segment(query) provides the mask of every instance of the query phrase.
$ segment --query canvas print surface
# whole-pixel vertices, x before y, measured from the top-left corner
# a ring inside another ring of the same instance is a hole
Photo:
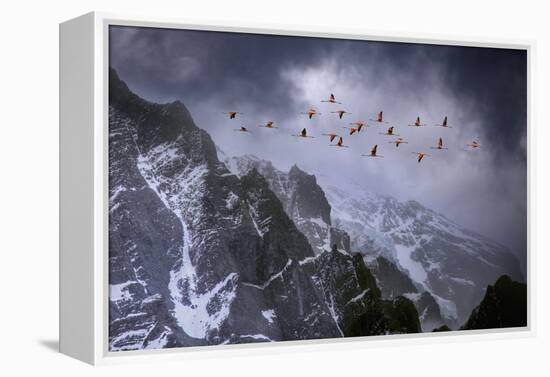
[[[115,351],[429,332],[520,327],[527,326],[527,73],[527,58],[525,50],[463,47],[119,26],[109,27],[109,351]]]

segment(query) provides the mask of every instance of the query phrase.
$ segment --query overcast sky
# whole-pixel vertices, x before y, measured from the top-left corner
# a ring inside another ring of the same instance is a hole
[[[286,170],[294,164],[336,186],[359,185],[366,190],[394,196],[401,200],[414,199],[466,227],[505,245],[524,260],[526,249],[527,76],[526,53],[520,50],[475,48],[428,45],[191,31],[147,28],[111,27],[110,64],[135,93],[150,101],[162,103],[180,100],[187,106],[198,126],[207,130],[220,148],[228,155],[252,154],[272,161],[278,168]],[[389,143],[392,137],[381,135],[387,127],[368,122],[381,110],[395,132],[410,143],[397,148]],[[347,136],[343,127],[356,120],[363,120],[372,125],[359,134]],[[348,148],[329,147],[328,139],[320,135],[329,131],[341,133]],[[360,157],[378,143],[381,159]],[[312,107],[323,114],[310,120],[300,113]],[[302,139],[290,136],[300,132],[305,126],[314,139]],[[222,112],[235,110],[245,113],[230,121]],[[412,152],[426,152],[431,155],[418,164]],[[332,92],[343,105],[322,103]],[[430,126],[418,128],[408,127],[417,117]],[[352,112],[341,120],[330,112],[341,109]],[[273,120],[279,129],[266,129],[255,126]],[[447,150],[433,150],[439,137],[443,138]],[[466,144],[475,140],[483,146],[477,150],[468,150]],[[448,116],[450,129],[432,126],[442,122],[444,116]],[[244,125],[253,132],[249,134],[232,131]]]

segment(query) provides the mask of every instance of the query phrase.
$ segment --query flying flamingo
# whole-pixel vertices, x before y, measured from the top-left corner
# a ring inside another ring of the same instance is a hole
[[[273,126],[274,122],[273,121],[269,121],[264,125],[258,125],[258,127],[259,127],[274,129],[279,127]]]
[[[323,100],[320,102],[324,102],[336,104],[341,104],[341,102],[337,102],[335,99],[335,98],[334,94],[331,93],[328,99],[329,100]]]
[[[383,120],[383,111],[381,111],[377,113],[376,119],[371,119],[369,120],[374,121],[380,123],[387,123],[385,124],[389,123]]]
[[[241,115],[244,113],[234,111],[231,111],[227,112],[223,112],[223,114],[225,114],[229,116],[229,119],[235,119],[237,114],[241,114]]]
[[[357,130],[359,129],[352,127],[350,128],[349,129],[349,134],[350,136],[354,134],[354,133],[359,131]]]
[[[361,156],[368,157],[384,157],[380,155],[377,155],[377,145],[375,145],[371,150],[370,154],[366,155],[362,154]]]
[[[301,114],[305,114],[309,116],[307,117],[311,120],[314,115],[318,115],[322,114],[318,112],[314,109],[311,109],[306,112],[302,112]]]
[[[415,123],[413,124],[409,124],[409,126],[416,127],[426,126],[424,125],[426,124],[422,124],[420,120],[420,119],[419,115],[416,119]]]
[[[438,126],[446,128],[453,128],[450,126],[448,126],[448,119],[446,115],[443,120],[442,124],[437,124],[434,126]]]
[[[343,138],[341,137],[340,136],[338,141],[337,144],[332,144],[329,146],[342,147],[348,148],[348,146],[344,145],[343,142]]]
[[[399,147],[400,144],[409,143],[405,141],[400,137],[393,141],[388,142],[391,143],[393,143],[397,146],[395,147]]]
[[[245,132],[251,132],[245,127],[241,126],[239,129],[235,129],[232,131]]]
[[[444,148],[443,145],[443,139],[440,137],[438,141],[437,147],[431,147],[431,149],[436,149],[441,150],[445,149],[445,150],[449,148]]]
[[[360,121],[353,122],[348,124],[355,126],[356,126],[357,130],[357,132],[360,132],[363,126],[364,127],[366,125],[364,121],[359,120]],[[343,127],[346,128],[348,127]]]
[[[338,134],[334,133],[330,133],[326,134],[321,134],[324,136],[328,136],[331,143],[336,137],[340,136]]]
[[[339,110],[337,111],[333,111],[330,113],[334,113],[338,114],[339,118],[342,119],[343,115],[346,114],[352,114],[344,110]]]
[[[412,153],[417,155],[418,157],[418,163],[420,163],[425,156],[429,156],[428,154],[421,152],[412,152]]]
[[[381,135],[396,136],[400,136],[398,135],[393,133],[394,127],[395,126],[392,126],[388,128],[386,133],[380,133]]]
[[[300,134],[293,134],[292,136],[304,138],[315,138],[312,136],[308,136],[307,133],[306,128],[303,128],[303,129]]]
[[[481,146],[477,141],[473,141],[472,143],[467,144],[467,146],[472,148],[475,149],[479,147],[481,147]]]

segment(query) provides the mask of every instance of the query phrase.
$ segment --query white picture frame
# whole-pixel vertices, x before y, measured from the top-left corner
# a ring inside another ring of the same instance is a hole
[[[531,158],[533,154],[531,108],[532,55],[535,47],[533,41],[498,40],[480,38],[464,40],[459,37],[392,34],[354,30],[287,26],[221,23],[212,25],[184,20],[159,19],[93,12],[60,24],[60,327],[60,352],[91,364],[105,364],[137,360],[222,356],[247,353],[256,354],[290,352],[297,350],[344,349],[351,347],[373,347],[401,342],[413,343],[471,341],[489,337],[493,339],[534,336],[535,332],[533,293],[535,286],[532,252],[528,241],[527,252],[528,323],[527,328],[441,333],[424,333],[416,335],[398,335],[253,344],[118,352],[108,352],[108,178],[108,29],[110,25],[125,25],[185,29],[350,39],[520,49],[527,51],[528,79],[528,239],[530,239],[533,218],[530,197]]]

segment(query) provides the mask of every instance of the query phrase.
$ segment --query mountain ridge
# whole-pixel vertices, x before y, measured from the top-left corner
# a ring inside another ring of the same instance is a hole
[[[372,268],[377,257],[382,257],[411,279],[415,288],[407,292],[399,290],[399,294],[428,292],[431,298],[424,296],[421,306],[423,312],[428,304],[431,308],[430,325],[446,324],[456,328],[464,321],[483,296],[483,288],[502,273],[508,273],[517,278],[522,278],[518,262],[508,250],[492,240],[461,227],[444,216],[423,206],[416,200],[400,202],[394,198],[357,190],[349,193],[320,181],[319,185],[330,205],[331,217],[331,226],[344,232],[350,239],[350,251],[362,253],[367,264]],[[259,168],[270,182],[285,182],[285,173],[269,162],[250,155],[225,157],[227,167],[238,175],[252,167]],[[387,286],[395,286],[395,281],[386,280]],[[281,192],[278,196],[283,202],[285,193]],[[437,301],[438,311],[434,308],[432,300]],[[384,282],[380,279],[379,284],[384,288]],[[437,318],[440,311],[441,321]]]
[[[240,177],[232,174],[218,158],[215,144],[207,132],[197,127],[183,103],[156,104],[145,101],[131,92],[112,69],[110,75],[109,138],[109,350],[114,351],[141,349],[334,337],[420,330],[411,321],[409,304],[396,306],[390,301],[363,293],[358,273],[368,268],[348,254],[344,233],[330,229],[325,207],[306,204],[307,195],[296,189],[296,202],[289,203],[298,219],[304,214],[318,216],[322,220],[300,225],[311,228],[311,237],[324,247],[314,249],[307,238],[284,209],[284,204],[270,188],[262,175],[253,170]],[[312,185],[316,180],[295,170],[296,179]],[[356,299],[350,303],[333,299],[344,294]],[[365,318],[364,328],[353,325],[358,318]],[[346,288],[344,293],[336,292],[342,282]],[[333,263],[320,263],[327,258]],[[330,243],[337,238],[334,248]],[[370,321],[380,324],[373,327]]]

